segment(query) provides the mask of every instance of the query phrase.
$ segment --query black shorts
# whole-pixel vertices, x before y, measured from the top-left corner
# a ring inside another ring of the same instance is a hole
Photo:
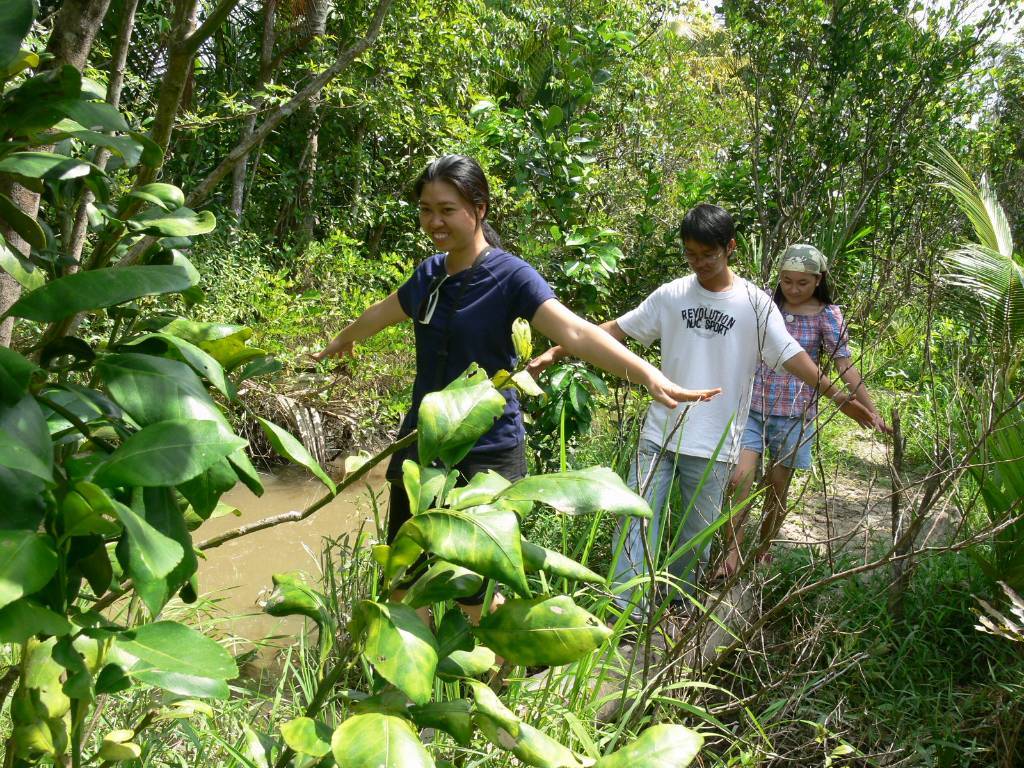
[[[454,467],[461,473],[455,486],[465,486],[471,478],[478,473],[490,470],[513,482],[526,476],[527,472],[525,449],[525,444],[521,443],[511,448],[494,451],[472,452]],[[416,446],[414,445],[393,455],[387,468],[385,477],[391,485],[388,522],[387,543],[392,543],[401,525],[411,517],[411,511],[402,478],[402,464],[406,459],[417,460]]]
[[[465,486],[476,473],[491,470],[513,482],[526,476],[527,472],[525,449],[525,444],[521,443],[511,448],[495,451],[472,452],[454,467],[461,473],[455,486]],[[407,459],[417,460],[417,451],[415,445],[393,455],[386,471],[386,478],[390,484],[390,499],[388,520],[387,543],[392,543],[401,527],[412,516],[409,501],[402,479],[402,463]],[[397,589],[405,590],[411,587],[422,571],[427,559],[422,555],[417,561],[409,567],[404,578],[396,585]],[[480,605],[485,595],[486,583],[479,592],[456,601],[463,605]]]

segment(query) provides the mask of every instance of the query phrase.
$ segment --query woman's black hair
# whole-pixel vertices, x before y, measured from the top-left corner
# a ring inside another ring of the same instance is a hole
[[[692,208],[684,217],[679,227],[679,236],[682,241],[693,240],[704,245],[715,246],[726,248],[735,237],[736,230],[733,218],[727,211],[718,206],[706,203],[701,203]]]
[[[469,156],[458,154],[448,154],[431,161],[417,179],[414,186],[415,196],[418,200],[427,182],[442,181],[452,185],[464,200],[475,208],[480,205],[484,205],[484,214],[477,223],[482,226],[485,239],[490,246],[501,247],[501,238],[486,220],[490,207],[490,197],[489,186],[486,176],[478,162]]]
[[[834,304],[832,293],[827,271],[819,274],[821,278],[814,291],[813,296],[826,306]],[[773,294],[773,298],[780,310],[784,307],[785,298],[782,289],[780,280]]]

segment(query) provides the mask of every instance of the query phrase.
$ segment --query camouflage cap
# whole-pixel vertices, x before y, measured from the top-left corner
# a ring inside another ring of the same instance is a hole
[[[786,250],[783,255],[780,271],[791,271],[815,274],[821,274],[827,270],[827,261],[824,255],[813,245],[800,243],[791,245]]]

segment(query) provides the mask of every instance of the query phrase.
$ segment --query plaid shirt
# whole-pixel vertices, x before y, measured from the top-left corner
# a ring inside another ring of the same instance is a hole
[[[813,389],[788,372],[777,372],[762,363],[755,376],[750,409],[766,415],[813,418],[817,409],[817,395]],[[850,357],[847,329],[841,311],[835,304],[826,306],[816,315],[804,315],[782,312],[789,332],[818,365],[823,348],[829,359]]]

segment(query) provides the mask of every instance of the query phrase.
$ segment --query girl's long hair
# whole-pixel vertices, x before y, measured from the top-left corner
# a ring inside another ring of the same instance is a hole
[[[821,279],[815,289],[813,296],[826,306],[834,304],[832,296],[832,290],[827,271],[821,273]],[[780,281],[777,285],[773,295],[773,299],[781,311],[782,311],[785,300]]]
[[[415,197],[418,200],[425,185],[430,182],[441,181],[451,184],[465,201],[473,206],[475,211],[477,205],[484,205],[484,215],[478,220],[488,244],[495,247],[501,247],[501,238],[486,219],[490,209],[490,195],[488,181],[479,163],[470,156],[458,154],[448,154],[440,157],[429,163],[417,179],[414,186]]]

